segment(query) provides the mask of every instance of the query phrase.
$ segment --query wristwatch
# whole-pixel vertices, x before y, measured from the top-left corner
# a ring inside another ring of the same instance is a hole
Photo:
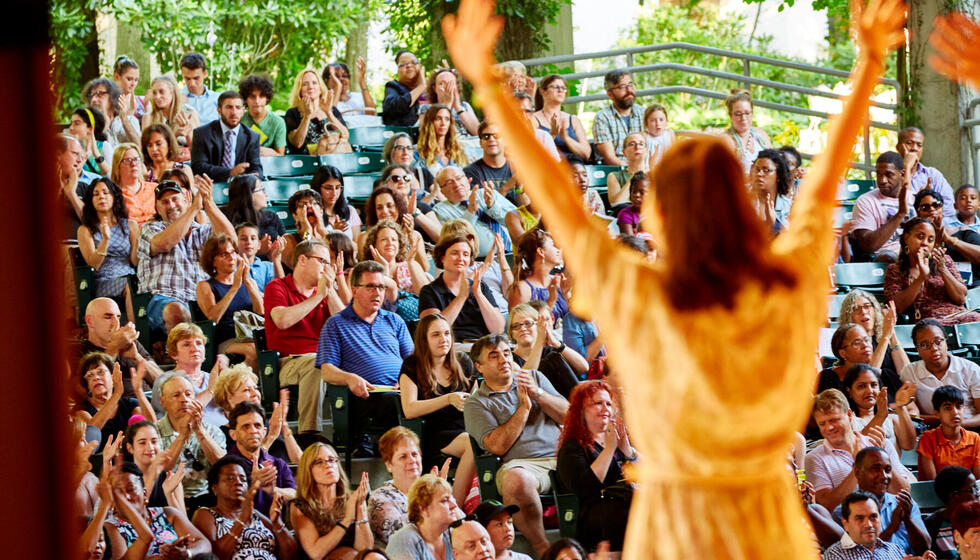
[[[536,391],[535,394],[534,399],[537,400],[542,396],[544,392],[542,388],[539,386]]]
[[[99,155],[99,156],[95,158],[96,163],[100,164],[104,162],[105,160],[105,159],[104,155]]]

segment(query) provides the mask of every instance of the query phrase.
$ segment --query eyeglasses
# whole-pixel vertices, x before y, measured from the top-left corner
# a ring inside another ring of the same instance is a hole
[[[859,305],[855,305],[853,309],[855,311],[871,311],[874,307],[874,305],[870,303],[866,303]]]
[[[936,201],[932,203],[924,203],[918,206],[918,210],[921,211],[937,210],[943,207],[943,201]]]
[[[325,258],[314,255],[307,255],[308,258],[313,259],[317,261],[322,265],[324,266],[328,266],[331,264],[329,260]]]
[[[260,187],[252,191],[253,194],[258,193],[265,193],[266,191],[265,187],[263,186]]]
[[[390,175],[386,180],[395,183],[403,183],[401,182],[407,183],[411,181],[411,177],[408,175]]]
[[[917,342],[915,345],[917,349],[922,350],[928,350],[934,347],[938,348],[942,348],[946,343],[945,338],[936,338],[931,341],[927,341]]]
[[[466,175],[457,175],[455,176],[447,177],[440,186],[445,187],[451,183],[455,183],[466,182],[467,180]]]
[[[419,62],[416,58],[416,60],[407,61],[399,64],[396,66],[400,69],[419,64]]]
[[[639,141],[635,141],[631,142],[628,142],[625,146],[629,148],[646,147],[646,146],[645,142]]]
[[[567,92],[568,88],[566,86],[559,84],[552,84],[554,85],[549,85],[546,89],[561,93],[562,92]]]
[[[90,93],[90,97],[93,98],[97,97],[108,96],[109,92],[105,90],[101,90],[99,91],[94,91]]]
[[[976,485],[972,485],[968,488],[962,489],[950,492],[951,495],[965,495],[975,497],[980,497],[980,489],[978,489]]]
[[[867,336],[856,339],[850,343],[843,346],[844,349],[848,346],[854,349],[858,349],[868,345],[872,345],[872,339],[870,336]]]
[[[215,257],[229,258],[233,258],[236,253],[234,252],[236,251],[227,251],[215,254]]]
[[[126,158],[120,159],[121,163],[129,165],[134,165],[140,162],[141,161],[139,157],[129,157],[131,158]]]
[[[622,93],[630,90],[635,90],[635,86],[632,82],[627,84],[622,84],[609,88],[609,90],[617,90]]]
[[[337,465],[339,463],[339,459],[335,457],[329,457],[326,459],[317,459],[312,462],[312,467],[321,467]]]
[[[415,148],[411,145],[397,145],[393,147],[394,152],[395,151],[402,151],[406,152],[415,150],[413,149]]]
[[[488,140],[492,138],[495,139],[499,139],[500,135],[497,133],[481,133],[479,136],[480,140]]]
[[[734,112],[730,115],[734,118],[739,118],[750,117],[752,114],[751,110],[747,112]]]
[[[772,174],[776,172],[776,168],[762,167],[753,167],[752,172],[758,175],[767,176]]]
[[[518,323],[514,323],[510,326],[512,331],[516,331],[531,330],[537,323],[533,320],[528,320],[523,322]]]
[[[359,287],[377,291],[383,291],[387,288],[383,285],[375,284],[358,284],[354,287]]]

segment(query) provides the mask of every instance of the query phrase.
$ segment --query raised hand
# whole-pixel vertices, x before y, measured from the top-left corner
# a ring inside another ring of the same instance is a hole
[[[356,79],[359,86],[362,91],[367,88],[366,83],[366,63],[364,59],[359,56],[355,62],[355,67],[357,75]]]
[[[488,181],[484,181],[482,185],[483,197],[484,204],[487,209],[491,208],[494,204],[495,200],[494,193],[494,188],[492,184]]]
[[[493,80],[492,69],[495,63],[493,52],[498,37],[504,26],[503,17],[494,14],[495,1],[477,1],[469,0],[461,3],[457,13],[444,16],[442,20],[442,29],[450,55],[465,78],[478,87],[489,84]]]
[[[897,322],[897,314],[894,301],[891,299],[882,311],[883,320],[882,327],[882,342],[886,341],[890,338],[894,331],[894,328]]]
[[[175,493],[182,487],[182,483],[185,473],[185,464],[182,460],[178,465],[176,469],[167,471],[162,486],[165,495],[170,495]]]
[[[861,0],[851,0],[851,21],[855,23],[859,44],[862,51],[866,51],[868,56],[879,59],[883,58],[888,51],[901,45],[905,39],[904,29],[906,5],[902,0],[872,0],[865,8]]]
[[[906,406],[914,400],[916,393],[916,384],[912,382],[906,382],[896,391],[895,398],[895,406]]]
[[[473,186],[469,195],[468,202],[467,211],[474,214],[477,214],[479,210],[479,206],[477,200],[478,193],[479,189]]]
[[[976,56],[980,49],[980,24],[959,12],[954,12],[947,15],[937,17],[934,21],[934,30],[928,40],[937,53],[929,57],[929,64],[938,72],[951,80],[968,84],[980,91],[980,59]]]
[[[103,472],[110,468],[113,460],[119,452],[119,449],[123,441],[123,432],[120,431],[114,436],[110,434],[103,449],[102,457],[103,465]]]
[[[311,95],[303,97],[303,107],[305,110],[305,114],[310,115],[315,115],[318,111],[319,107],[318,100]]]
[[[471,288],[473,296],[476,298],[481,294],[481,285],[482,277],[486,270],[486,268],[482,265],[475,268],[473,272],[472,284]],[[466,281],[465,275],[461,275],[461,284]]]

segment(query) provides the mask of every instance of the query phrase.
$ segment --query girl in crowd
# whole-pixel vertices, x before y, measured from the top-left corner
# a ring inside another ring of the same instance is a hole
[[[595,189],[588,186],[589,182],[588,171],[583,161],[577,158],[569,158],[569,163],[572,168],[574,181],[582,191],[583,203],[586,209],[592,214],[597,214],[604,217],[606,213],[605,205],[600,195]]]
[[[491,303],[500,310],[506,319],[508,306],[505,294],[509,292],[514,280],[513,272],[507,261],[503,238],[499,233],[494,238],[495,252],[494,250],[495,259],[484,259],[484,262],[493,261],[486,270],[482,278],[483,283],[489,288],[492,296]],[[479,239],[472,223],[462,219],[448,220],[442,227],[439,238],[454,235],[462,235],[469,241],[471,248],[471,255],[479,255]],[[468,268],[468,274],[472,274],[475,269],[483,264],[473,260]]]
[[[83,107],[75,110],[71,115],[68,130],[70,134],[79,140],[87,157],[83,169],[98,175],[108,175],[111,169],[110,164],[106,159],[106,151],[111,156],[114,147],[107,143],[108,139],[105,131],[106,119],[100,110],[90,107]]]
[[[631,133],[623,141],[623,153],[627,163],[626,169],[622,169],[608,175],[607,180],[608,197],[610,205],[615,210],[616,206],[629,204],[629,193],[628,184],[634,174],[640,171],[648,172],[648,156],[645,135],[641,133]]]
[[[391,479],[371,493],[368,505],[368,512],[371,528],[380,546],[385,546],[396,531],[408,523],[408,498],[409,490],[422,473],[422,456],[419,446],[418,436],[406,428],[397,426],[387,431],[378,441],[379,452],[387,470],[392,475]]]
[[[254,500],[259,488],[257,481],[253,482],[250,477],[251,466],[244,458],[233,455],[225,455],[212,466],[208,473],[208,485],[216,500],[215,506],[197,509],[193,517],[193,524],[209,541],[216,555],[222,560],[292,560],[297,554],[297,542],[283,523],[281,498],[273,501],[268,518],[254,508]]]
[[[452,524],[463,516],[452,496],[450,484],[433,473],[422,476],[412,484],[409,492],[408,507],[408,515],[409,523],[393,534],[386,548],[387,555],[393,560],[449,560],[453,558],[449,529]]]
[[[901,251],[897,262],[888,266],[885,273],[884,286],[885,296],[894,301],[897,312],[911,312],[916,320],[924,318],[934,318],[945,324],[953,324],[980,321],[980,313],[967,311],[964,305],[966,299],[967,289],[961,279],[956,265],[943,249],[936,246],[936,230],[931,220],[913,218],[903,224],[903,233],[901,237]]]
[[[421,234],[414,229],[414,218],[409,210],[409,202],[393,189],[387,186],[378,186],[371,194],[365,204],[364,224],[366,228],[372,228],[381,220],[390,220],[396,223],[406,234],[410,247],[409,252],[423,270],[428,270],[430,265],[429,260]],[[357,240],[360,251],[363,252],[367,233],[362,233]]]
[[[777,150],[786,162],[790,172],[791,184],[791,191],[790,198],[795,199],[800,184],[805,174],[806,169],[802,167],[802,157],[800,153],[795,147],[788,145],[784,145]]]
[[[136,391],[139,399],[123,396],[124,389],[122,373],[119,365],[107,354],[100,352],[93,352],[83,356],[74,372],[73,381],[73,388],[76,395],[75,412],[84,422],[99,429],[102,435],[99,451],[111,441],[112,436],[121,437],[131,417],[135,415],[144,415],[155,420],[153,410],[142,391]],[[133,377],[134,383],[138,381],[141,385],[144,372],[142,370]]]
[[[151,101],[142,119],[142,127],[146,128],[152,124],[167,124],[173,131],[177,139],[179,148],[179,156],[178,161],[190,161],[190,146],[193,140],[193,130],[200,126],[198,114],[192,106],[184,103],[178,89],[176,81],[170,75],[163,75],[154,79],[151,84],[150,97]]]
[[[663,155],[676,139],[675,132],[669,128],[667,113],[665,107],[659,104],[653,104],[646,109],[643,117],[646,134],[646,140],[649,157],[648,167],[652,169],[660,160]]]
[[[413,215],[415,230],[423,234],[429,239],[438,239],[440,228],[439,220],[431,213],[432,207],[436,200],[436,193],[440,192],[437,188],[431,193],[425,193],[412,169],[408,165],[395,163],[389,165],[382,171],[379,185],[388,187],[405,198],[408,206],[408,212]],[[415,199],[415,211],[412,213],[412,203]]]
[[[95,269],[95,292],[97,297],[117,297],[124,294],[128,317],[134,317],[131,296],[128,288],[127,275],[135,274],[136,252],[138,241],[138,223],[129,219],[122,192],[110,179],[98,178],[90,185],[83,199],[82,224],[77,231],[79,248],[86,263]]]
[[[540,212],[535,210],[532,206],[530,197],[527,193],[523,192],[516,195],[516,208],[505,215],[505,224],[507,229],[508,235],[511,240],[519,240],[526,232],[540,226]]]
[[[888,345],[880,344],[875,348],[871,337],[862,325],[844,322],[838,327],[831,338],[831,347],[837,360],[833,367],[825,369],[820,372],[817,389],[818,393],[830,388],[837,389],[846,394],[844,379],[848,370],[853,366],[859,364],[868,364],[879,369]],[[893,396],[902,385],[895,371],[887,371],[887,377],[883,380],[885,386]],[[884,317],[883,336],[887,339],[894,333],[895,315],[888,312]]]
[[[756,211],[775,235],[788,228],[789,224],[788,220],[792,202],[792,184],[789,169],[779,152],[770,149],[760,150],[751,168],[749,177],[751,187],[755,194],[755,203]]]
[[[528,304],[520,304],[511,309],[508,330],[511,340],[517,345],[512,354],[514,360],[521,368],[539,370],[544,374],[560,394],[567,398],[578,382],[577,374],[584,374],[588,369],[588,364],[576,351],[569,348],[558,340],[553,333],[551,315],[546,306],[542,305],[542,312]],[[569,362],[576,364],[574,368]]]
[[[283,251],[283,264],[291,270],[293,263],[293,251],[300,242],[306,239],[315,239],[324,240],[328,232],[327,228],[324,222],[323,203],[321,195],[313,189],[302,189],[293,193],[288,200],[287,207],[294,220],[297,229],[296,233],[290,233],[283,236],[285,240],[285,247]]]
[[[145,173],[142,159],[137,145],[129,143],[119,145],[112,156],[112,169],[111,178],[120,188],[128,210],[128,215],[140,226],[149,221],[156,215],[156,200],[154,188],[158,185],[144,180]]]
[[[626,207],[619,211],[617,218],[617,224],[622,235],[638,235],[645,230],[642,226],[642,207],[643,201],[649,191],[650,185],[648,176],[644,171],[639,171],[632,176],[629,183],[630,206]]]
[[[179,434],[177,439],[166,451],[162,448],[159,433],[154,422],[147,420],[139,420],[126,427],[124,442],[124,455],[127,460],[131,459],[142,473],[143,487],[148,489],[147,505],[154,507],[170,506],[180,511],[185,511],[182,481],[184,474],[184,462],[176,463],[176,455],[184,447],[188,433]]]
[[[915,396],[916,388],[915,383],[907,382],[897,392],[893,406],[895,413],[890,413],[888,400],[887,389],[881,385],[880,377],[876,368],[866,364],[856,364],[848,369],[843,380],[843,384],[853,415],[852,420],[853,428],[867,434],[869,425],[879,427],[884,433],[886,438],[899,450],[910,450],[916,448],[916,431],[907,407]]]
[[[419,110],[420,115],[430,109],[441,105],[450,109],[453,124],[458,137],[475,136],[479,125],[479,121],[473,109],[467,101],[461,99],[461,94],[455,71],[450,68],[438,68],[429,77],[427,94],[431,104],[421,106]]]
[[[105,78],[96,78],[88,82],[83,89],[82,98],[92,107],[99,110],[105,118],[105,127],[104,131],[110,144],[115,145],[125,142],[137,142],[140,136],[140,121],[134,117],[131,112],[127,112],[128,106],[121,104],[121,91],[113,81]]]
[[[321,136],[327,134],[328,130],[346,131],[346,126],[335,106],[337,93],[326,88],[319,75],[313,69],[306,69],[297,74],[290,97],[291,108],[284,115],[287,133],[287,153],[307,155],[312,153],[311,147],[315,150]]]
[[[554,272],[563,262],[561,250],[556,246],[550,234],[540,228],[533,228],[519,239],[515,256],[516,282],[513,284],[509,300],[509,308],[533,300],[547,301],[552,308],[554,319],[561,319],[568,311],[567,297],[571,295],[569,286],[562,275]]]
[[[464,503],[475,474],[474,457],[464,425],[462,411],[466,399],[476,387],[476,376],[472,362],[467,354],[455,351],[451,326],[441,314],[433,313],[420,320],[416,328],[414,352],[405,358],[399,377],[402,408],[407,418],[424,417],[425,456],[431,458],[441,453],[460,458],[453,485],[453,495],[458,503]]]
[[[394,57],[397,67],[397,79],[390,81],[386,83],[383,104],[382,121],[384,125],[414,126],[418,120],[419,106],[432,102],[425,96],[428,88],[424,69],[420,64],[415,54],[407,50],[399,50]]]
[[[939,192],[930,188],[924,188],[915,194],[913,205],[918,218],[931,220],[937,233],[936,246],[946,248],[951,259],[955,262],[969,263],[971,267],[971,286],[977,285],[980,281],[980,235],[968,228],[956,228],[944,226],[943,199]]]
[[[159,182],[163,173],[181,165],[177,161],[180,156],[178,143],[172,129],[166,124],[158,123],[150,125],[143,130],[141,137],[142,155],[147,171],[145,179],[150,182]]]
[[[243,259],[239,254],[236,241],[225,233],[217,233],[208,238],[200,253],[200,265],[211,278],[197,284],[196,291],[197,302],[203,314],[210,320],[215,322],[215,342],[219,354],[232,353],[245,355],[245,363],[254,369],[258,369],[257,354],[254,340],[236,337],[234,314],[239,310],[249,311],[264,316],[263,296]]]
[[[730,120],[730,126],[723,136],[736,154],[745,171],[748,172],[760,151],[771,148],[771,141],[767,135],[762,129],[753,126],[753,115],[754,107],[752,98],[749,92],[743,89],[732,89],[730,95],[726,98],[725,103]]]
[[[138,64],[126,55],[121,55],[116,58],[113,70],[113,78],[121,92],[120,104],[125,108],[123,112],[131,114],[139,120],[143,117],[145,110],[143,98],[135,94],[135,89],[138,85],[140,72]]]
[[[387,218],[380,221],[365,234],[365,240],[361,260],[373,260],[382,264],[386,271],[386,299],[390,302],[397,302],[398,314],[408,322],[418,321],[418,295],[424,285],[432,281],[431,276],[412,258],[409,239],[402,227]]]
[[[344,177],[340,170],[334,166],[324,165],[316,169],[310,182],[310,188],[320,193],[323,202],[323,221],[332,230],[342,232],[353,240],[355,235],[360,231],[362,223],[359,215],[356,209],[350,205],[344,191]]]
[[[255,174],[242,174],[233,178],[229,184],[228,189],[229,198],[228,203],[222,210],[232,224],[236,225],[247,222],[258,226],[260,240],[262,240],[263,246],[258,252],[263,255],[268,253],[270,244],[285,234],[285,229],[279,217],[274,212],[267,210],[268,202],[268,196],[262,182]]]
[[[591,156],[591,147],[588,142],[585,130],[578,117],[562,111],[561,107],[567,96],[569,90],[568,85],[564,78],[557,74],[551,74],[542,78],[535,94],[535,107],[536,111],[533,115],[536,126],[553,137],[557,148],[564,157],[575,156],[587,161]]]
[[[434,176],[442,168],[449,165],[456,165],[462,168],[468,164],[469,160],[462,148],[458,143],[456,130],[452,123],[452,115],[450,109],[444,105],[434,104],[422,115],[419,129],[418,152],[420,160]]]
[[[611,387],[605,381],[586,381],[572,391],[560,438],[558,456],[558,474],[564,486],[576,494],[580,502],[577,534],[586,548],[593,551],[600,541],[609,541],[611,551],[622,550],[628,515],[633,493],[632,483],[625,482],[624,465],[637,461],[637,452],[631,445],[625,423],[617,411]]]
[[[304,451],[297,469],[297,496],[290,504],[289,512],[291,523],[303,552],[312,560],[320,560],[324,558],[353,558],[357,552],[372,549],[375,540],[367,521],[367,509],[365,501],[370,491],[367,471],[363,473],[357,491],[348,491],[348,480],[335,450],[328,445],[316,441]]]

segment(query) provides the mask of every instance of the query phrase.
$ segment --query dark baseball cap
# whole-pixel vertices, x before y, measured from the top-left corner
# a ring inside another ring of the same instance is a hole
[[[183,190],[181,186],[178,182],[171,180],[167,180],[159,183],[155,189],[155,197],[158,201],[166,192],[172,192],[183,193]]]
[[[496,500],[488,500],[479,504],[471,514],[466,518],[469,520],[475,520],[485,527],[492,521],[502,513],[507,513],[512,515],[520,511],[520,507],[516,505],[504,505],[500,502]]]

